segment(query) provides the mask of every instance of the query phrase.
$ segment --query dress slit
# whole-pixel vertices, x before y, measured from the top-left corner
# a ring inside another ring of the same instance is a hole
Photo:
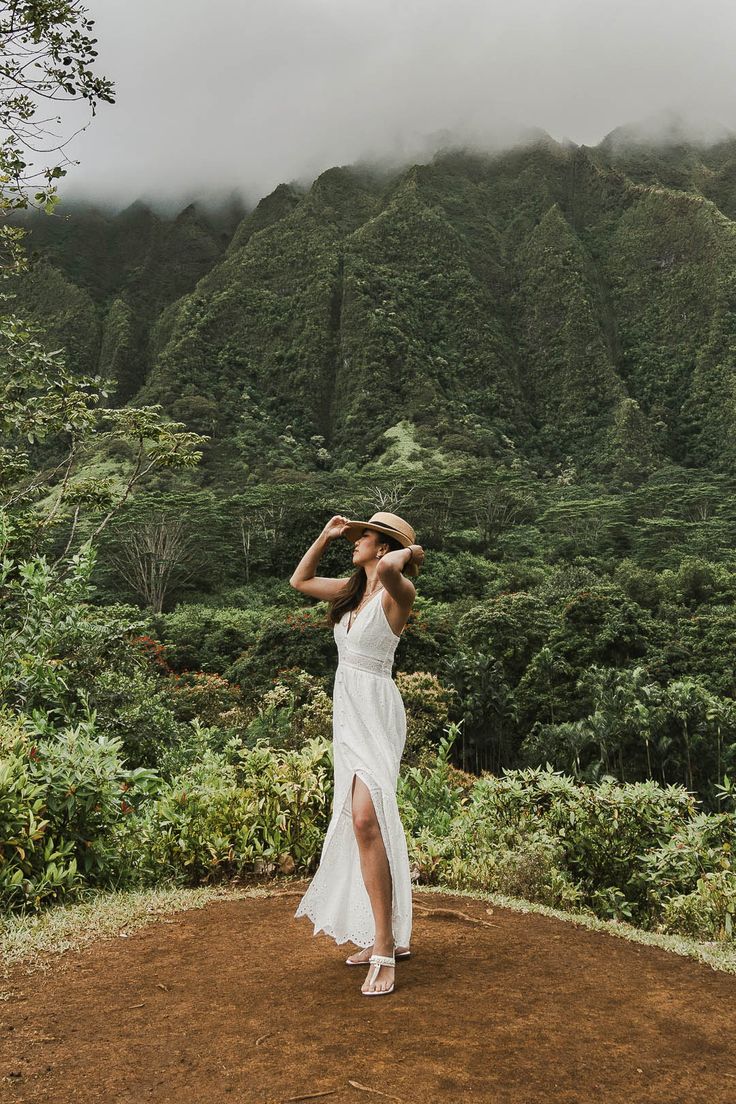
[[[369,774],[362,767],[353,771],[350,787],[350,813],[352,825],[352,804],[354,780],[357,776],[365,784],[369,791],[374,812],[379,828],[389,868],[391,887],[391,911],[393,920],[394,898],[394,863],[390,843],[390,834],[388,830],[383,803],[383,795],[380,787],[375,784]],[[376,792],[380,795],[378,802],[376,800]],[[358,855],[360,858],[360,852],[358,847]]]

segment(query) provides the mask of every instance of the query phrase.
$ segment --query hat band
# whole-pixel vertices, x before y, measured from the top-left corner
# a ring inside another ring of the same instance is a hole
[[[384,529],[389,529],[403,537],[408,537],[408,534],[387,523],[381,522],[377,522],[376,525]],[[370,526],[370,523],[367,523],[366,527]]]

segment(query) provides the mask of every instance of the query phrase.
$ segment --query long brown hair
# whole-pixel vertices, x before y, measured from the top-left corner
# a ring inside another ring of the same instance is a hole
[[[367,573],[361,564],[346,581],[345,587],[338,597],[331,603],[326,616],[329,625],[334,627],[340,620],[346,611],[356,608],[360,603],[365,593],[367,582]],[[388,543],[390,551],[399,550],[404,547],[397,539],[387,534],[381,533],[381,543]]]

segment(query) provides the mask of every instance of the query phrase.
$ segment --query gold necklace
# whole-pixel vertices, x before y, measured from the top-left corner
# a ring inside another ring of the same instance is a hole
[[[365,594],[359,605],[352,610],[350,612],[348,624],[348,632],[352,625],[357,615],[370,598],[380,589],[385,589],[381,583],[378,586],[374,587],[370,594]]]

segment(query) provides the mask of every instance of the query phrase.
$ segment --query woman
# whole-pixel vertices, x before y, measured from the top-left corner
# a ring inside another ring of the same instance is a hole
[[[406,737],[406,716],[402,697],[391,675],[394,653],[417,593],[407,575],[416,576],[425,557],[422,547],[415,543],[415,530],[399,515],[377,511],[368,522],[351,522],[340,514],[333,517],[299,563],[289,582],[298,590],[331,603],[328,619],[332,625],[339,658],[334,685],[333,704],[334,803],[318,869],[294,914],[314,920],[314,935],[321,929],[339,944],[349,940],[365,949],[347,959],[347,965],[371,964],[361,990],[364,995],[384,995],[393,991],[395,958],[408,958],[412,916],[411,885],[407,844],[396,801],[396,785]],[[356,570],[348,579],[317,577],[314,572],[328,542],[342,536],[354,544],[352,559]]]

